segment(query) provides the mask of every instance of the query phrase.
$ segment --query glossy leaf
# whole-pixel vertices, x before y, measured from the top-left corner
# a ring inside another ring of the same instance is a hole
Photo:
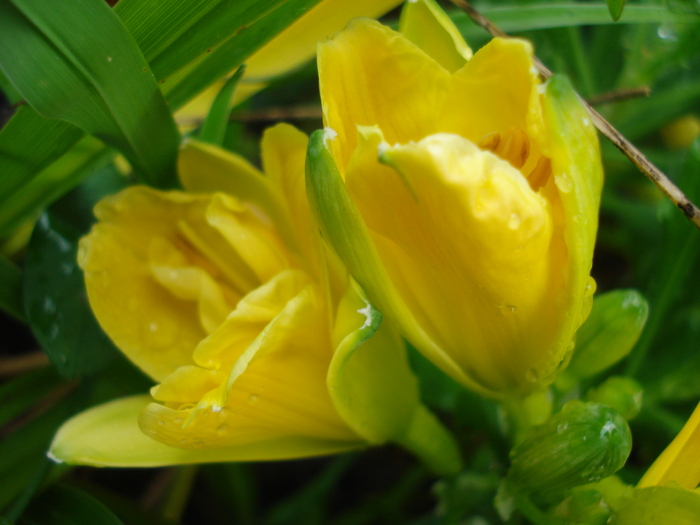
[[[625,4],[625,0],[606,0],[610,14],[610,15],[615,22],[617,22],[622,14]]]
[[[43,3],[37,0],[13,0],[0,3],[0,66],[30,105],[44,117],[65,120],[117,147],[152,185],[165,186],[173,185],[174,165],[179,137],[174,121],[143,56],[133,38],[105,2],[94,0],[83,2],[80,9],[62,2]]]
[[[115,152],[96,139],[88,136],[84,138],[55,162],[17,188],[9,199],[0,206],[0,237],[9,235],[24,222],[35,218],[49,205],[87,177],[110,162]]]
[[[253,25],[234,35],[178,75],[164,84],[163,89],[170,106],[176,109],[180,107],[215,81],[220,79],[244,63],[246,59],[294,21],[316,4],[320,0],[288,0]]]
[[[82,272],[77,265],[77,241],[83,233],[47,211],[38,221],[30,242],[25,265],[24,298],[28,320],[35,336],[59,372],[66,377],[73,377],[93,372],[105,366],[113,358],[117,356],[117,350],[98,325],[88,304]]]

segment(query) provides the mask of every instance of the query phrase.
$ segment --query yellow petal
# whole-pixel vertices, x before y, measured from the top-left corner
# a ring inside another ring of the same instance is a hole
[[[646,472],[637,486],[640,488],[672,483],[677,487],[693,490],[700,484],[700,406],[699,404],[686,424],[678,435]]]
[[[235,338],[232,345],[225,337],[212,336],[207,344],[221,343],[220,354],[228,354],[223,361],[233,358],[233,364],[226,380],[202,398],[195,407],[151,404],[141,415],[140,424],[145,433],[169,445],[184,448],[217,448],[234,446],[285,436],[305,436],[342,442],[361,441],[340,418],[331,401],[326,385],[326,376],[331,357],[330,336],[320,290],[312,285],[307,285],[286,300],[282,298],[278,313],[242,353],[236,334],[228,333]]]
[[[247,60],[247,77],[251,79],[267,79],[287,72],[301,65],[312,58],[316,51],[317,42],[322,41],[339,31],[352,19],[358,17],[378,18],[402,2],[398,0],[356,0],[351,2],[343,0],[322,0],[289,27],[283,31]]]
[[[267,440],[229,448],[207,449],[185,449],[168,446],[145,435],[138,426],[138,416],[151,401],[150,395],[123,398],[88,410],[65,422],[55,436],[49,452],[51,458],[60,462],[98,466],[127,467],[149,467],[184,464],[216,462],[274,460],[338,453],[361,446],[355,441],[348,443],[296,436]]]
[[[161,380],[179,367],[193,364],[192,353],[198,344],[216,325],[244,294],[259,285],[261,276],[265,277],[287,265],[280,258],[281,242],[273,239],[273,233],[251,210],[226,196],[196,196],[175,192],[164,193],[141,187],[133,187],[101,201],[94,210],[100,221],[81,242],[79,262],[84,271],[90,304],[100,324],[122,352],[154,379]],[[248,227],[243,239],[235,237],[238,230],[229,223],[238,221]],[[263,261],[255,260],[261,253],[266,257]],[[277,244],[270,250],[266,243]],[[261,266],[256,269],[245,262]]]
[[[450,434],[420,403],[417,382],[408,364],[403,342],[390,323],[382,323],[381,314],[368,303],[355,283],[351,282],[337,312],[334,340],[338,341],[328,374],[328,385],[334,404],[343,418],[358,434],[371,443],[396,442],[412,451],[437,473],[441,475],[455,474],[462,468],[459,451]]]
[[[434,0],[413,0],[404,3],[399,24],[399,32],[412,42],[418,46],[447,70],[452,73],[463,67],[472,56],[471,50],[452,21]]]
[[[311,134],[306,166],[307,189],[311,205],[323,230],[325,237],[346,265],[350,272],[372,298],[374,304],[400,327],[405,336],[429,355],[437,365],[462,383],[477,391],[486,393],[481,386],[472,381],[447,353],[437,345],[417,322],[399,295],[388,274],[359,212],[350,197],[327,145],[328,134],[320,130]],[[360,133],[360,141],[375,141],[366,149],[369,155],[376,155],[379,142],[375,133],[366,137]]]
[[[294,218],[293,225],[297,237],[301,244],[306,260],[315,265],[315,274],[319,272],[319,261],[317,228],[312,219],[311,212],[306,195],[304,172],[305,160],[308,138],[305,134],[290,125],[282,123],[265,130],[261,144],[261,155],[264,172],[271,182],[284,197],[290,216]]]
[[[477,143],[489,133],[504,134],[513,127],[527,133],[530,141],[530,156],[522,171],[529,172],[536,164],[540,156],[543,128],[538,88],[540,81],[533,64],[533,52],[531,44],[524,40],[495,38],[477,52],[465,66],[455,73],[449,94],[440,108],[434,107],[434,111],[441,111],[439,131],[458,134]]]
[[[337,132],[338,140],[333,141],[333,152],[342,172],[356,146],[356,125],[380,126],[389,143],[416,141],[436,132],[438,119],[437,108],[441,107],[450,85],[450,73],[417,47],[399,34],[373,21],[362,19],[353,21],[347,29],[328,42],[319,46],[318,63],[325,125]]]
[[[288,209],[283,196],[270,180],[241,156],[210,144],[188,139],[181,148],[178,158],[178,173],[183,186],[188,192],[197,193],[224,192],[243,202],[252,204],[260,209],[261,213],[269,217],[274,223],[282,238],[290,249],[294,249],[297,242]]]
[[[352,162],[347,175],[348,188],[373,235],[374,241],[399,293],[419,323],[444,350],[484,388],[497,391],[514,391],[527,384],[526,371],[547,359],[557,325],[557,312],[550,303],[557,290],[550,275],[553,267],[549,250],[553,222],[546,201],[532,190],[520,172],[491,153],[482,151],[470,141],[456,135],[439,134],[428,137],[417,144],[386,146],[380,158],[397,171],[377,166],[377,161]],[[392,195],[391,206],[387,206],[385,195]]]

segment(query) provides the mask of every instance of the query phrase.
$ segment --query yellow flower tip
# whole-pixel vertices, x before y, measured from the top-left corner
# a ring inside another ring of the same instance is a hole
[[[639,483],[638,488],[667,485],[692,490],[696,489],[700,483],[700,406],[699,404],[681,431],[672,442],[657,459],[647,471]]]

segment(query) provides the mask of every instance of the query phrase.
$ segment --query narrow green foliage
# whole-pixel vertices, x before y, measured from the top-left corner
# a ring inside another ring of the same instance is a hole
[[[0,3],[0,66],[30,105],[44,117],[65,120],[100,138],[120,150],[147,181],[156,186],[167,187],[174,184],[174,166],[179,136],[173,118],[141,52],[130,34],[106,3],[101,0],[89,0],[82,3],[80,8],[61,2],[44,3],[39,0],[10,0]]]
[[[74,487],[57,485],[52,487],[33,502],[27,516],[28,522],[39,525],[123,525],[123,523],[113,512],[97,499],[86,492]]]
[[[237,85],[245,72],[245,65],[242,65],[226,82],[219,92],[210,109],[199,135],[200,140],[206,142],[219,146],[223,145],[230,112],[230,101]]]

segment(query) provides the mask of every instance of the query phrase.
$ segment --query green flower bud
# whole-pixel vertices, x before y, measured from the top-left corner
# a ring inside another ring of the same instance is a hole
[[[568,497],[553,509],[551,515],[555,518],[561,519],[564,523],[574,525],[604,525],[608,520],[611,514],[611,511],[602,494],[595,490],[584,490],[586,491],[575,492]]]
[[[635,490],[631,498],[618,510],[610,521],[611,525],[697,525],[700,521],[700,496],[697,492],[684,489],[658,486]]]
[[[569,489],[582,484],[595,482],[612,474],[623,466],[631,450],[631,433],[625,420],[614,409],[601,404],[570,401],[562,410],[543,424],[530,429],[521,443],[515,446],[511,453],[512,464],[506,480],[515,488],[538,495],[547,500],[553,500],[564,495]]]
[[[596,374],[615,364],[629,353],[637,341],[645,324],[648,314],[648,302],[635,290],[616,290],[596,297],[589,317],[579,329],[576,336],[576,350],[566,372],[578,378],[588,377]]]
[[[618,413],[628,421],[632,419],[638,415],[642,405],[643,390],[640,384],[633,379],[626,377],[612,376],[598,387],[589,391],[586,396],[587,401],[603,404],[615,409]]]

